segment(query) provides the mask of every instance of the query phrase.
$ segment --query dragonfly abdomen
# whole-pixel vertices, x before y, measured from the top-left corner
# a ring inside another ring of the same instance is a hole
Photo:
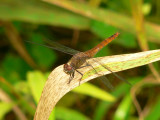
[[[103,41],[93,48],[85,52],[87,54],[89,55],[87,56],[94,57],[95,55],[95,54],[108,44],[117,37],[118,37],[119,33],[118,32],[108,38],[104,40]]]

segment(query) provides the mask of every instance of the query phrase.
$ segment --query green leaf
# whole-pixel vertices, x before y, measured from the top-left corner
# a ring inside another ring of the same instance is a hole
[[[34,44],[30,45],[31,47],[31,49],[28,49],[34,58],[41,67],[45,68],[49,68],[56,60],[56,55],[54,51],[55,50],[52,50],[46,47]],[[32,35],[30,39],[31,40],[37,43],[44,44],[45,44],[42,39],[43,38],[41,34],[37,34],[36,33],[32,34]]]
[[[155,105],[150,108],[151,109],[149,113],[145,118],[145,120],[159,120],[160,118],[160,112],[159,114],[160,106],[160,98],[153,104]]]
[[[113,71],[115,72],[125,70],[136,67],[148,64],[154,62],[159,61],[160,59],[160,49],[157,50],[153,50],[142,52],[129,54],[123,55],[118,55],[114,57],[107,56],[98,58],[95,59],[101,63],[103,63],[103,66],[101,65],[94,67],[94,69],[86,70],[86,71],[83,75],[82,80],[83,80],[91,76],[95,75],[95,69],[98,72],[103,72],[103,75],[105,71],[107,73],[108,70],[103,67],[104,66],[106,65],[108,67]],[[93,63],[91,58],[89,61],[92,64],[94,64],[94,61]],[[85,70],[86,69],[82,70],[85,71]],[[109,60],[110,58],[110,62]],[[94,78],[96,78],[95,76]]]
[[[19,93],[28,94],[29,94],[28,84],[27,81],[21,81],[17,82],[14,86],[14,87]],[[23,87],[22,88],[22,86],[23,86]]]
[[[137,44],[135,36],[133,34],[122,32],[124,33],[120,34],[118,40],[115,40],[115,43],[117,43],[127,48],[131,48],[129,49],[133,48],[136,48],[137,46]]]
[[[21,79],[24,79],[26,74],[26,71],[30,70],[30,68],[26,62],[22,59],[19,57],[9,54],[8,54],[3,61],[2,66],[2,70],[3,68],[2,74],[6,79],[12,83],[16,83],[17,82]]]
[[[102,90],[99,88],[91,84],[87,83],[81,85],[80,86],[74,89],[73,88],[73,92],[76,92],[81,94],[88,95],[92,97],[94,97],[98,99],[111,102],[115,101],[115,100],[114,96],[113,96],[107,92],[103,90]]]
[[[117,28],[116,28],[112,26],[99,21],[93,20],[91,22],[91,31],[95,33],[97,35],[104,39],[111,36],[112,35],[117,32]]]
[[[119,106],[115,113],[114,118],[114,120],[128,120],[128,118],[129,114],[132,101],[130,94],[128,93],[122,101]]]
[[[37,71],[33,72],[28,72],[27,75],[27,80],[32,94],[34,99],[36,102],[37,104],[39,100],[44,86],[46,78],[41,72]]]
[[[51,113],[49,119],[50,120],[56,120],[55,117],[55,109],[57,108],[54,108]]]
[[[55,112],[56,119],[65,120],[89,120],[89,118],[88,118],[79,112],[77,112],[77,111],[66,108],[60,107],[56,107]]]
[[[71,28],[75,28],[86,29],[89,27],[89,20],[86,18],[71,12],[67,11],[64,9],[57,7],[53,5],[50,5],[41,1],[31,0],[13,0],[4,0],[6,1],[1,1],[0,8],[0,19],[9,21],[14,20],[29,22],[38,24],[46,24],[58,26],[63,26]]]
[[[57,105],[60,106],[67,107],[74,106],[72,105],[77,104],[75,103],[79,100],[83,100],[86,96],[82,95],[78,95],[78,97],[75,97],[75,93],[71,92],[68,93],[59,101]]]
[[[51,0],[44,0],[47,2],[58,6],[73,12],[74,13],[78,13],[76,14],[81,15],[86,17],[86,16],[90,19],[100,21],[107,24],[115,27],[119,29],[121,29],[134,34],[135,36],[136,34],[136,32],[134,24],[132,18],[126,17],[128,16],[123,15],[118,12],[117,13],[110,10],[95,8],[86,4],[81,3],[73,1],[58,1],[54,2]],[[146,36],[151,40],[149,41],[153,41],[159,43],[160,34],[158,34],[160,31],[158,24],[156,25],[151,24],[153,23],[145,22],[144,25],[146,29]]]
[[[9,103],[4,102],[0,102],[0,120],[3,120],[4,116],[11,110],[13,105]]]
[[[104,101],[100,101],[100,102],[97,106],[95,110],[94,116],[94,120],[99,120],[103,118],[110,108],[115,102],[112,103]],[[122,83],[124,84],[121,84],[115,88],[115,89],[111,94],[117,98],[115,99],[117,99],[122,96],[126,94],[127,94],[127,93],[130,89],[131,87],[126,84],[126,83]],[[127,79],[133,86],[134,84],[135,83],[136,83],[144,78],[139,77],[136,77],[134,78]]]
[[[100,101],[99,105],[98,103],[95,110],[94,117],[93,116],[94,120],[102,120],[105,115],[108,111],[108,110],[112,105],[114,103],[112,103],[105,101]]]
[[[91,31],[95,33],[97,35],[103,39],[105,39],[109,37],[118,31],[119,31],[119,30],[112,26],[99,21],[92,20],[91,25]],[[119,40],[112,41],[119,44],[125,47],[130,48],[135,48],[137,44],[136,45],[136,40],[134,36],[135,35],[131,35],[133,34],[123,32],[123,33],[122,35],[121,33],[117,39]]]

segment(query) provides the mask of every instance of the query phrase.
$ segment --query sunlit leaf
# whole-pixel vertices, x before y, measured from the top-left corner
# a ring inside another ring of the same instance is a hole
[[[128,120],[128,118],[130,111],[132,100],[130,94],[128,93],[124,98],[120,104],[118,108],[115,113],[114,118],[114,120],[123,120],[121,119],[125,120]]]
[[[92,97],[94,97],[101,100],[108,101],[112,102],[115,101],[115,97],[113,96],[109,93],[108,92],[101,89],[91,84],[87,83],[84,84],[74,89],[73,91],[81,94],[88,95]]]
[[[27,76],[27,80],[32,94],[34,99],[36,102],[37,104],[39,100],[44,86],[46,78],[44,76],[41,72],[37,71],[33,72],[28,72]]]
[[[0,102],[0,120],[3,120],[4,116],[11,110],[12,106],[11,104],[3,102]]]
[[[78,100],[84,100],[82,99],[86,97],[82,94],[83,95],[80,95],[78,94],[78,97],[74,97],[77,96],[77,94],[72,92],[70,92],[64,96],[58,103],[57,105],[59,106],[68,107],[73,106],[77,101]],[[67,101],[67,102],[66,103],[66,101]]]
[[[142,10],[144,15],[148,15],[151,11],[152,7],[151,4],[147,3],[145,3],[144,5],[143,3]]]
[[[78,112],[74,110],[69,109],[61,107],[56,107],[55,113],[56,119],[65,120],[90,120],[90,119],[79,112]]]
[[[14,85],[15,89],[21,93],[28,94],[29,92],[28,87],[28,83],[25,81],[22,81],[18,82]],[[22,86],[23,86],[23,87],[22,88]]]
[[[49,120],[56,120],[55,117],[55,111],[56,107],[55,110],[54,108],[50,115]]]

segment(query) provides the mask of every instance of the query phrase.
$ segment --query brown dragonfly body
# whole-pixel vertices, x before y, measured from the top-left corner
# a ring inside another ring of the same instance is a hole
[[[115,34],[106,39],[93,48],[85,52],[80,52],[76,54],[71,58],[67,64],[64,64],[64,71],[65,73],[70,75],[70,78],[68,83],[72,82],[71,81],[74,77],[74,75],[75,71],[76,71],[82,75],[82,76],[84,75],[77,70],[77,69],[81,68],[84,63],[86,63],[86,60],[95,56],[95,54],[99,51],[105,46],[117,37],[118,37],[119,33],[115,33]]]

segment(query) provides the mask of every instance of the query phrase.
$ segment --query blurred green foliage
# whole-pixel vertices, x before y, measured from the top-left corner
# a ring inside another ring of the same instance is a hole
[[[104,39],[112,35],[117,31],[121,33],[118,39],[114,41],[95,56],[104,56],[114,54],[121,54],[141,51],[137,39],[137,35],[132,15],[131,4],[128,0],[104,0],[67,1],[63,3],[68,4],[67,8],[61,1],[59,4],[53,4],[42,1],[30,0],[29,1],[25,0],[0,0],[0,38],[1,36],[0,45],[0,94],[0,119],[5,120],[19,119],[24,118],[32,120],[44,85],[50,72],[57,66],[67,62],[71,56],[49,49],[49,48],[25,42],[26,40],[33,41],[41,44],[45,44],[42,38],[47,38],[76,49],[82,51],[90,49]],[[117,78],[113,78],[111,74],[108,76],[115,88],[112,92],[102,84],[95,81],[93,84],[87,83],[75,89],[70,93],[63,97],[61,101],[58,103],[50,117],[50,119],[72,120],[87,120],[91,119],[96,120],[136,120],[140,118],[131,95],[131,90],[134,89],[124,83],[117,81]],[[141,8],[145,19],[144,23],[146,35],[150,49],[158,49],[160,41],[160,0],[144,0]],[[160,113],[159,115],[160,104],[159,85],[150,84],[149,87],[144,86],[139,88],[134,88],[139,92],[136,92],[136,96],[141,108],[146,110],[147,112],[144,111],[143,118],[147,120],[160,120]],[[137,68],[119,73],[119,74],[134,85],[148,78],[148,75],[151,74],[148,67],[144,66],[144,67]],[[159,63],[156,63],[156,69],[160,71]],[[150,81],[154,80],[156,78],[152,77]],[[10,24],[14,26],[12,30]],[[25,52],[21,53],[22,51],[26,51],[27,55]],[[8,32],[13,33],[13,35],[8,33]]]

